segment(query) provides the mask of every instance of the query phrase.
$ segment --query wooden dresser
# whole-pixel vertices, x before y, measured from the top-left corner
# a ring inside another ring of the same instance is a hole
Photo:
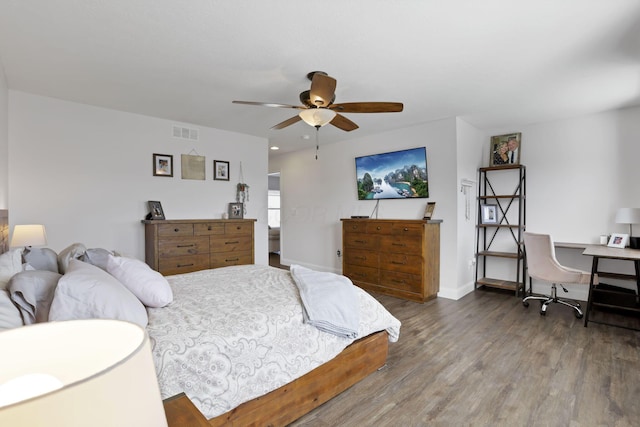
[[[226,266],[254,263],[254,227],[255,219],[230,219],[226,220],[204,219],[202,220],[142,220],[145,227],[145,258],[147,265],[165,275],[170,275]]]
[[[358,286],[367,290],[410,300],[421,302],[436,297],[439,289],[440,241],[440,220],[393,220],[371,219],[342,219],[343,229],[343,274],[351,279]]]

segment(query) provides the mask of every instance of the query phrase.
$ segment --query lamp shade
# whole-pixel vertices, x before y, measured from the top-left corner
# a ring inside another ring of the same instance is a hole
[[[168,426],[165,415],[150,349],[149,338],[144,329],[132,323],[115,320],[92,319],[42,323],[0,332],[0,345],[2,361],[0,368],[0,426],[42,426],[61,427],[100,426],[145,427]],[[20,397],[16,397],[20,389],[27,390]]]
[[[615,221],[616,223],[627,224],[640,224],[640,208],[619,208],[616,214]]]
[[[304,110],[299,113],[300,118],[310,125],[316,127],[320,127],[325,125],[331,122],[336,115],[335,111],[325,108],[310,108]]]
[[[47,244],[46,234],[44,225],[32,225],[15,225],[10,246],[13,247],[42,246]]]

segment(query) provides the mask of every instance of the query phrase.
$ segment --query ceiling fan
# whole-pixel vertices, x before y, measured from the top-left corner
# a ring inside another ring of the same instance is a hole
[[[275,125],[270,129],[282,129],[303,120],[308,124],[317,128],[330,123],[341,130],[350,131],[357,129],[358,125],[339,113],[374,113],[401,112],[404,104],[395,102],[361,102],[334,104],[335,98],[336,79],[321,71],[314,71],[307,74],[307,78],[311,81],[311,89],[301,92],[299,98],[303,105],[299,106],[283,104],[233,100],[233,103],[280,108],[288,108],[302,110],[299,114]]]

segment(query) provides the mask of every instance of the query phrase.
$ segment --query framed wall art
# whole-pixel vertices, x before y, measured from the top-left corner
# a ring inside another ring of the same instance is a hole
[[[165,217],[162,206],[160,201],[148,201],[148,207],[150,212],[147,217],[147,219],[156,220],[163,220],[166,218]]]
[[[243,217],[243,203],[229,203],[228,210],[228,215],[229,219],[242,219]]]
[[[481,224],[498,224],[498,218],[497,205],[493,204],[482,204],[481,207]]]
[[[230,180],[229,175],[230,177],[229,170],[229,162],[227,161],[213,160],[214,172],[214,180],[221,180],[228,181]]]
[[[153,176],[158,176],[173,177],[173,156],[164,154],[157,154],[153,153]]]
[[[520,165],[521,133],[512,133],[510,134],[500,135],[491,137],[490,146],[490,167],[498,166]]]
[[[205,156],[194,155],[186,154],[181,154],[181,163],[182,179],[201,180],[205,180]]]

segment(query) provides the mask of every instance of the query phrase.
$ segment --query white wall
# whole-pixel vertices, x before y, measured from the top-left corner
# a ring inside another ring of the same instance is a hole
[[[379,206],[378,219],[422,219],[427,201],[436,201],[434,219],[445,219],[441,226],[441,293],[457,295],[457,259],[456,216],[458,200],[456,125],[456,119],[446,119],[430,123],[354,140],[321,146],[316,161],[314,148],[293,153],[286,153],[271,159],[269,166],[270,172],[281,172],[281,204],[282,208],[281,249],[281,262],[288,264],[295,263],[327,271],[341,272],[341,258],[337,258],[336,251],[341,248],[341,219],[353,215],[371,215],[375,205],[375,201],[358,201],[356,192],[355,157],[359,156],[422,146],[426,147],[430,195],[429,199],[408,200],[381,200]]]
[[[8,205],[8,120],[8,92],[6,80],[2,63],[0,58],[0,209],[7,209]]]
[[[11,156],[9,167],[9,203],[11,224],[45,223],[50,247],[58,252],[73,242],[81,242],[90,247],[114,249],[144,260],[144,231],[140,221],[147,214],[147,200],[161,201],[167,219],[189,219],[220,218],[228,203],[235,201],[235,187],[239,179],[239,164],[243,165],[244,181],[250,185],[250,198],[246,218],[256,218],[256,263],[267,264],[267,143],[265,139],[198,126],[200,141],[191,141],[172,137],[172,125],[196,126],[53,99],[9,90],[9,149]],[[181,180],[180,155],[190,153],[206,156],[206,180]],[[152,153],[173,154],[174,178],[152,176]],[[230,181],[213,181],[213,159],[230,161]]]

